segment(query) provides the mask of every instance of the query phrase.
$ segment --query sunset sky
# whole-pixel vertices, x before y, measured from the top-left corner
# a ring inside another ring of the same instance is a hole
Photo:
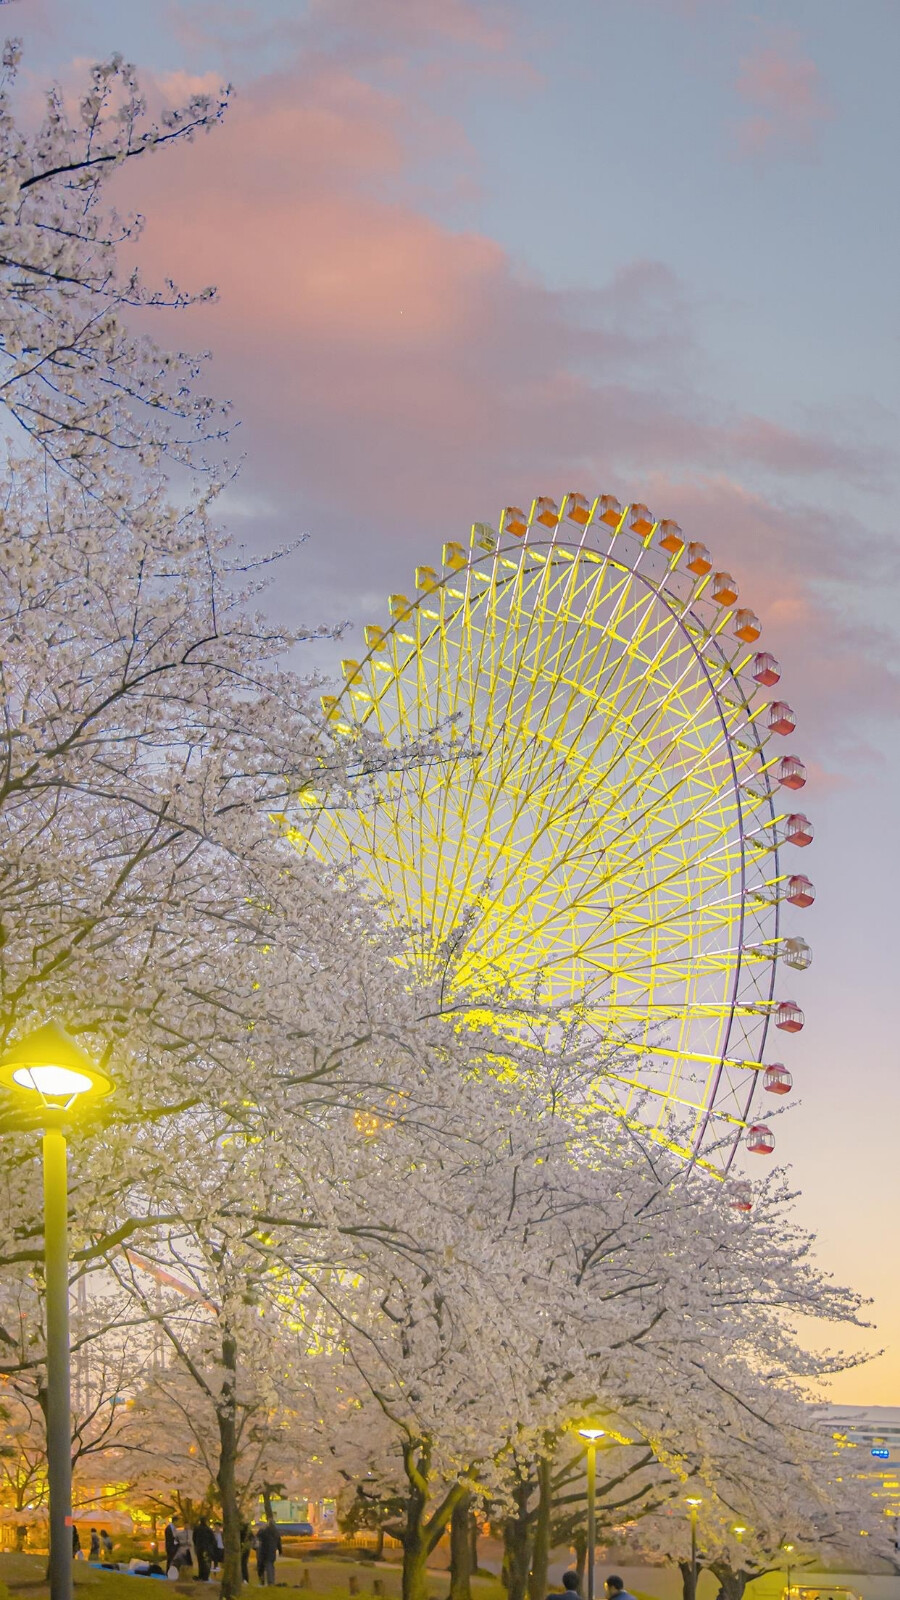
[[[889,0],[393,0],[153,0],[14,0],[2,20],[24,39],[23,106],[54,76],[75,91],[87,63],[116,49],[138,64],[155,104],[231,80],[237,92],[223,126],[194,145],[131,167],[120,200],[148,217],[139,257],[146,276],[219,287],[219,301],[158,324],[159,340],[213,351],[208,383],[233,401],[241,478],[226,496],[231,529],[256,548],[308,535],[271,598],[288,621],[383,621],[387,592],[409,587],[413,568],[508,503],[575,490],[641,500],[709,545],[761,618],[799,722],[795,748],[814,772],[803,799],[818,835],[796,866],[815,879],[819,899],[796,926],[814,947],[814,968],[780,985],[808,1014],[805,1032],[784,1046],[801,1102],[776,1122],[777,1155],[790,1163],[825,1264],[874,1300],[870,1347],[887,1353],[833,1384],[835,1400],[900,1405],[898,977],[898,466],[900,224],[897,205],[899,7]]]

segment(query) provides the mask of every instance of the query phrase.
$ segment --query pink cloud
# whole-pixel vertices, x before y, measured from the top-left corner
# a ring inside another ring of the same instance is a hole
[[[512,81],[535,82],[536,73],[516,50],[514,34],[515,11],[509,0],[377,0],[312,0],[295,14],[268,19],[256,8],[226,0],[186,7],[169,0],[166,20],[174,36],[190,51],[213,47],[231,56],[235,73],[243,77],[260,52],[276,46],[285,53],[339,53],[344,63],[379,67],[381,71],[407,77],[412,67],[423,82],[465,71],[466,75],[489,73]]]
[[[141,205],[151,218],[145,242],[155,270],[188,282],[218,281],[222,301],[197,330],[197,343],[212,343],[224,385],[242,395],[241,409],[260,425],[259,451],[291,463],[313,495],[322,472],[339,465],[345,497],[361,506],[371,495],[371,477],[347,468],[370,457],[381,478],[420,499],[442,480],[462,496],[518,474],[521,460],[590,461],[595,470],[649,469],[651,463],[689,461],[715,468],[751,462],[784,476],[829,471],[868,480],[879,468],[869,449],[751,417],[719,415],[687,382],[694,354],[691,312],[677,278],[660,263],[636,261],[598,291],[556,292],[520,275],[502,248],[482,234],[452,231],[397,196],[413,141],[422,135],[404,97],[372,86],[337,64],[320,61],[263,81],[240,96],[219,135],[192,148],[179,163],[143,169]],[[466,484],[451,464],[467,459]]]
[[[802,53],[798,37],[785,29],[769,46],[741,60],[735,88],[738,95],[747,105],[748,111],[737,123],[738,150],[742,156],[751,157],[789,149],[811,149],[823,123],[833,115],[833,109],[822,91],[819,71],[815,61]]]
[[[314,25],[320,19],[328,29],[343,28],[351,31],[356,38],[370,36],[374,31],[382,41],[391,37],[400,40],[406,49],[436,39],[493,53],[508,49],[510,42],[510,12],[507,6],[498,4],[486,5],[467,0],[380,0],[376,11],[369,0],[312,0],[311,19]]]
[[[873,449],[822,429],[793,429],[768,418],[725,411],[704,396],[691,376],[699,361],[693,309],[678,278],[659,262],[635,261],[596,290],[562,293],[523,276],[498,243],[476,232],[451,230],[415,207],[408,182],[422,141],[456,137],[404,94],[373,85],[335,53],[310,57],[243,90],[219,133],[170,158],[142,165],[129,196],[150,218],[141,248],[147,276],[220,285],[220,303],[187,314],[181,341],[213,348],[215,385],[236,401],[246,459],[242,493],[268,510],[251,525],[263,542],[311,525],[318,533],[310,555],[319,604],[344,613],[348,594],[381,594],[404,563],[412,567],[478,518],[493,519],[503,504],[572,488],[644,499],[709,543],[718,561],[750,579],[746,601],[765,619],[775,648],[803,658],[804,692],[821,723],[849,728],[855,705],[896,707],[896,684],[873,667],[872,642],[841,616],[818,583],[858,581],[841,556],[844,528],[784,491],[781,505],[742,485],[766,479],[805,485],[830,473],[868,485],[885,469]]]

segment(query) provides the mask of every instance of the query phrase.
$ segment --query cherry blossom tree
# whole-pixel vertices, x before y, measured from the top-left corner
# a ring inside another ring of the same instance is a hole
[[[140,233],[142,218],[119,216],[108,192],[122,168],[213,129],[225,111],[229,92],[196,95],[152,120],[133,67],[117,55],[93,67],[75,106],[58,85],[47,92],[43,118],[33,131],[16,123],[14,94],[20,47],[14,40],[4,46],[0,97],[0,396],[8,415],[47,462],[97,496],[115,503],[117,486],[109,477],[109,451],[121,452],[132,464],[150,468],[162,453],[195,463],[198,446],[223,432],[221,409],[196,392],[197,358],[167,353],[134,329],[135,314],[212,298],[211,288],[191,296],[169,283],[152,290],[119,258]]]
[[[246,1151],[233,1183],[221,1185],[227,1139],[259,1140],[268,1161],[283,1124],[307,1156],[292,1227],[317,1243],[311,1260],[322,1272],[334,1264],[328,1242],[353,1226],[347,1207],[333,1214],[334,1196],[353,1193],[344,1162],[362,1149],[369,1128],[409,1126],[415,1136],[465,1125],[464,1075],[450,1058],[472,1055],[436,1015],[437,1006],[410,992],[378,912],[295,850],[288,837],[311,782],[345,792],[358,775],[321,731],[313,687],[284,663],[298,636],[275,630],[256,610],[259,572],[235,560],[207,498],[175,511],[155,470],[160,449],[177,442],[158,417],[175,413],[156,387],[156,355],[133,341],[121,316],[144,293],[116,269],[117,226],[102,198],[106,174],[129,160],[206,125],[219,113],[199,102],[159,128],[138,132],[142,110],[131,74],[118,62],[96,72],[74,129],[59,95],[51,96],[46,124],[27,141],[3,104],[4,136],[9,154],[5,296],[0,314],[10,365],[5,398],[33,445],[31,456],[9,456],[0,547],[0,670],[5,700],[0,750],[0,826],[3,842],[0,1043],[56,1012],[109,1066],[119,1086],[114,1102],[78,1127],[72,1140],[73,1267],[121,1267],[123,1248],[137,1244],[171,1253],[186,1238],[219,1249],[216,1304],[227,1309],[219,1348],[227,1379],[207,1393],[224,1426],[235,1408],[227,1385],[232,1335],[241,1301],[236,1274],[260,1262],[268,1223],[261,1189],[251,1198]],[[3,1228],[0,1273],[38,1273],[42,1253],[39,1177],[28,1117],[8,1096],[0,1106]],[[0,1334],[8,1370],[32,1374],[39,1385],[42,1359],[39,1326],[27,1349]],[[234,1496],[229,1488],[229,1581],[235,1581]],[[181,374],[174,392],[194,416]],[[400,1187],[416,1186],[407,1156]],[[378,752],[355,751],[361,771]],[[159,384],[171,379],[173,364],[162,362]]]

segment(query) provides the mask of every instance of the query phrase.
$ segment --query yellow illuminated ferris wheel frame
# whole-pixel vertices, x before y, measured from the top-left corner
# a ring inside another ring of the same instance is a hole
[[[771,742],[795,726],[790,708],[762,693],[779,679],[775,659],[756,648],[761,625],[702,545],[639,505],[569,494],[560,505],[543,496],[527,514],[508,506],[497,528],[475,523],[468,544],[446,543],[441,568],[418,567],[415,594],[390,596],[390,621],[365,628],[366,655],[344,662],[342,692],[322,699],[329,730],[342,741],[373,733],[388,750],[418,749],[417,758],[388,763],[356,805],[333,809],[309,795],[303,842],[322,858],[351,867],[382,900],[405,935],[408,962],[419,975],[432,978],[452,958],[455,993],[495,995],[498,1026],[536,1003],[562,1028],[574,1021],[596,1039],[598,1101],[721,1172],[727,1170],[750,1114],[771,1024],[795,1032],[803,1017],[794,1002],[775,999],[776,961],[803,968],[810,958],[803,939],[781,937],[782,903],[809,904],[808,879],[782,871],[781,846],[809,843],[811,825],[784,805],[780,793],[806,781],[802,762],[775,754]]]

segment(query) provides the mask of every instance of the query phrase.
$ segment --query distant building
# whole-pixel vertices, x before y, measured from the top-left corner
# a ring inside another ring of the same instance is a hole
[[[879,1449],[888,1448],[895,1463],[900,1463],[900,1407],[862,1406],[828,1404],[816,1408],[835,1433],[841,1433],[851,1443]]]
[[[900,1407],[863,1406],[824,1404],[816,1407],[817,1419],[846,1454],[847,1469],[856,1476],[870,1481],[872,1497],[883,1514],[894,1519],[896,1533],[900,1531]]]

